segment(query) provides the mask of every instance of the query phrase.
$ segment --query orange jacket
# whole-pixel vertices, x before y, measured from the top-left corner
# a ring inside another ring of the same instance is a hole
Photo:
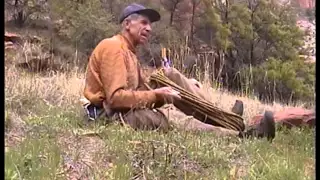
[[[140,74],[140,66],[135,53],[135,49],[128,39],[119,34],[101,41],[95,48],[90,57],[86,72],[84,95],[89,101],[97,106],[102,106],[104,101],[111,109],[125,109],[141,107],[148,107],[152,106],[163,98],[157,96],[153,91],[138,91],[137,88],[142,87],[143,81]]]

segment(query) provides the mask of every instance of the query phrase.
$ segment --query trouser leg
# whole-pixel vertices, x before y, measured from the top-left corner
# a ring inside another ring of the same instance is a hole
[[[174,68],[168,68],[164,73],[166,77],[167,77],[172,81],[181,87],[190,92],[196,95],[201,98],[208,100],[210,99],[206,96],[205,95],[204,91],[193,83],[191,83],[190,79],[189,79],[186,77],[176,69]]]
[[[266,137],[271,141],[275,136],[275,124],[274,117],[272,112],[266,112],[263,119],[260,124],[253,126],[248,127],[244,132],[240,132],[227,129],[203,123],[203,118],[194,116],[194,112],[187,106],[183,102],[179,100],[173,104],[183,112],[188,115],[192,115],[202,121],[198,121],[195,119],[191,119],[188,128],[191,129],[208,130],[216,132],[220,134],[227,135],[225,134],[232,135],[240,135],[240,137],[256,137],[260,138],[262,137]],[[203,90],[192,83],[182,74],[178,70],[171,68],[166,71],[165,74],[170,80],[174,82],[178,85],[192,93],[204,99],[209,100],[205,95]],[[237,101],[231,111],[241,116],[243,115],[243,105],[242,101]],[[178,124],[180,123],[175,123]]]
[[[203,117],[199,115],[195,114],[191,108],[183,103],[183,102],[178,100],[173,104],[186,115],[196,117],[197,119],[191,117],[188,117],[187,123],[183,121],[182,118],[177,119],[169,118],[170,123],[174,124],[177,128],[181,129],[192,130],[211,131],[216,133],[219,135],[227,135],[238,136],[240,132],[236,131],[211,125],[203,122],[205,118],[203,115]],[[196,95],[201,98],[209,101],[209,98],[205,95],[204,91],[193,83],[186,77],[176,69],[174,68],[170,68],[165,71],[165,76],[178,85],[188,91]],[[199,120],[198,119],[201,119],[201,121]]]
[[[216,135],[219,136],[238,136],[240,132],[232,130],[204,123],[196,119],[192,116],[186,116],[183,112],[175,110],[172,110],[163,108],[161,109],[168,118],[169,123],[175,127],[180,130],[184,130],[194,132],[200,131],[205,132],[211,132]]]
[[[83,105],[87,119],[86,117],[86,122],[93,122],[101,118],[106,118],[106,121],[118,121],[122,123],[124,123],[128,125],[134,129],[139,130],[137,129],[144,130],[155,130],[157,129],[165,131],[169,130],[169,125],[167,117],[159,110],[157,109],[133,109],[127,112],[112,112],[111,110],[107,110],[101,107],[97,107],[92,104],[88,103],[87,103]]]
[[[124,123],[136,130],[155,130],[168,131],[170,128],[168,120],[166,116],[160,111],[156,109],[150,110],[152,109],[137,109],[133,110],[128,111],[130,112],[124,113],[118,113],[117,118],[120,122]]]

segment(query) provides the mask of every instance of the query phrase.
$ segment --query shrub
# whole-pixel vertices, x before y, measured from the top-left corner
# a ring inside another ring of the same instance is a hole
[[[103,39],[112,35],[117,30],[116,26],[112,21],[112,15],[106,12],[99,0],[84,1],[83,3],[71,1],[56,0],[56,2],[52,4],[55,15],[57,15],[55,18],[63,20],[63,24],[60,28],[58,33],[62,36],[70,40],[76,48],[84,52],[85,53],[90,54],[93,48]]]
[[[293,61],[283,61],[272,58],[270,59],[261,65],[262,66],[252,68],[252,71],[248,68],[242,69],[242,84],[250,85],[248,87],[258,94],[261,100],[267,100],[271,101],[278,100],[288,103],[299,101],[303,101],[305,102],[314,100],[314,95],[315,87],[314,89],[315,77],[315,64],[307,64],[302,60],[298,59]]]

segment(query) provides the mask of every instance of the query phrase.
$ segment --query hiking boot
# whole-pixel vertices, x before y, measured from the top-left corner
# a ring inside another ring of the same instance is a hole
[[[231,110],[232,112],[240,116],[242,116],[244,111],[244,106],[242,101],[240,100],[236,100],[236,101],[232,109]]]
[[[260,138],[267,137],[268,140],[271,141],[275,138],[275,124],[273,112],[269,111],[266,111],[263,118],[259,124],[249,127],[246,131],[239,134],[240,137],[255,137]]]

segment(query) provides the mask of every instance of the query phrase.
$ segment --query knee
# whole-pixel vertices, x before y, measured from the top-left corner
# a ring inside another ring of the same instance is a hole
[[[167,67],[169,68],[165,68],[164,71],[164,75],[171,80],[174,81],[178,78],[181,77],[182,74],[175,68],[171,67]]]
[[[202,85],[200,82],[193,78],[192,78],[190,79],[189,79],[191,84],[192,84],[199,88],[200,89],[202,89],[203,86]]]
[[[158,128],[155,128],[163,132],[167,132],[171,130],[171,129],[168,119],[162,119],[162,120],[156,127]]]
[[[170,127],[168,120],[164,114],[160,112],[155,112],[152,110],[148,110],[142,109],[144,110],[136,110],[132,112],[127,114],[125,120],[133,129],[138,130],[155,130],[168,131]]]

